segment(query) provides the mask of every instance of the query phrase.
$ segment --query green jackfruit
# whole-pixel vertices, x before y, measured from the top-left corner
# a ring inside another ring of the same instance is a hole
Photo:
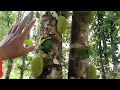
[[[32,60],[31,65],[32,76],[36,78],[37,77],[41,75],[43,71],[43,58],[41,56],[37,56]]]
[[[86,23],[90,24],[93,20],[94,19],[94,15],[93,11],[88,11],[90,12],[86,12],[84,15],[84,19],[85,23]]]
[[[57,29],[59,33],[64,33],[67,28],[68,25],[67,20],[64,16],[59,16],[58,19],[57,25]]]
[[[91,65],[88,66],[87,71],[87,78],[90,79],[97,79],[96,70],[95,66],[91,64]]]

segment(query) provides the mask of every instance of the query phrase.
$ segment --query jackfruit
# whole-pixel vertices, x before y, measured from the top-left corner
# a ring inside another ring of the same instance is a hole
[[[64,33],[67,28],[68,25],[67,20],[64,16],[59,16],[58,19],[57,25],[57,29],[59,33]]]
[[[43,58],[41,56],[37,56],[32,60],[31,65],[32,76],[36,78],[42,74],[43,70],[43,66],[44,62],[43,64]]]
[[[90,79],[97,79],[96,70],[95,66],[91,64],[90,64],[87,69],[87,78]]]
[[[94,17],[94,15],[93,11],[89,11],[89,12],[84,13],[84,19],[85,23],[89,24],[93,21]]]

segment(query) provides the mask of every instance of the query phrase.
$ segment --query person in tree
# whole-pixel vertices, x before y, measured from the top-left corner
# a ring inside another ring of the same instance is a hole
[[[19,57],[27,54],[35,49],[35,45],[34,45],[30,47],[26,48],[23,46],[24,40],[26,40],[28,35],[29,35],[31,29],[35,23],[35,19],[33,20],[26,26],[26,24],[29,18],[29,13],[25,18],[12,27],[5,38],[0,42],[0,58],[2,58],[2,60],[9,59],[7,60]]]

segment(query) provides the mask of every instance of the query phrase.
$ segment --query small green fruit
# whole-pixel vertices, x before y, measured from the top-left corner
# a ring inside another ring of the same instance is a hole
[[[95,66],[93,65],[89,65],[87,69],[87,78],[90,79],[97,79],[96,70]]]
[[[40,14],[37,10],[36,15],[36,16],[39,20],[40,17]]]
[[[24,44],[28,46],[32,46],[33,44],[32,40],[28,39],[29,40],[25,40],[24,43]]]
[[[31,64],[32,76],[36,78],[37,77],[41,75],[43,71],[43,58],[41,56],[37,56],[32,60]]]
[[[59,16],[58,19],[57,25],[57,29],[59,33],[64,33],[67,28],[68,24],[66,18],[63,16]]]

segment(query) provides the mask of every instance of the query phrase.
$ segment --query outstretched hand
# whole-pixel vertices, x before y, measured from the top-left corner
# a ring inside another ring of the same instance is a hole
[[[29,35],[31,29],[35,23],[35,19],[31,21],[28,25],[27,27],[26,24],[29,18],[29,13],[24,19],[12,27],[8,34],[0,43],[0,56],[4,59],[12,59],[17,57],[22,56],[27,54],[35,49],[35,46],[30,46],[32,47],[25,48],[23,44],[24,42],[24,40],[26,40],[28,35]]]

